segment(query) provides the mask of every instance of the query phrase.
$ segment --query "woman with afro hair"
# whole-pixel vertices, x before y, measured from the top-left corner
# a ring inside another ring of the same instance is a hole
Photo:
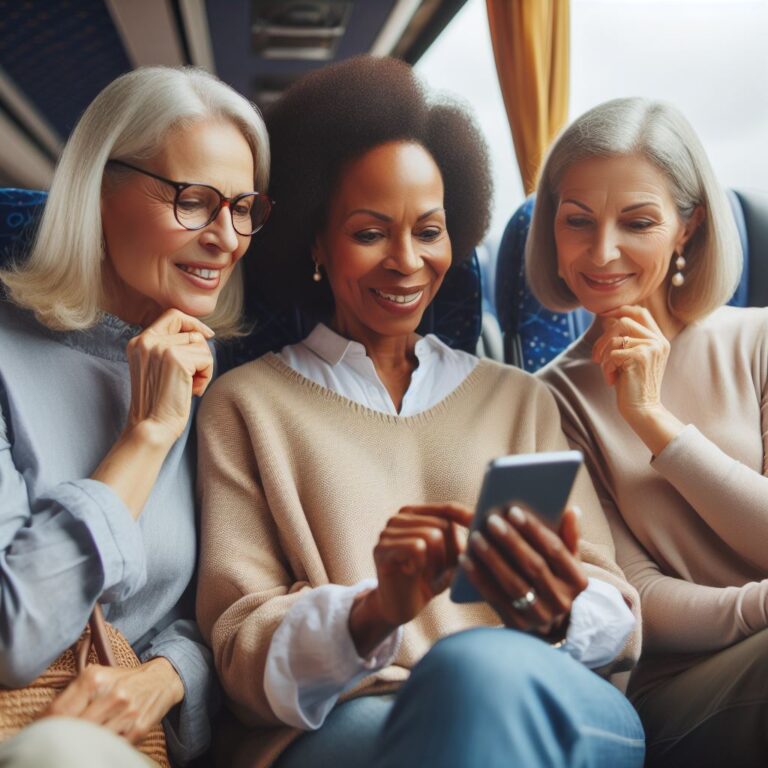
[[[567,449],[555,402],[545,387],[524,372],[450,348],[432,334],[422,338],[415,331],[451,266],[469,255],[488,226],[491,186],[485,142],[465,108],[427,93],[408,66],[395,60],[360,57],[314,72],[291,86],[266,116],[273,154],[273,220],[257,242],[251,277],[320,320],[305,340],[234,370],[215,383],[198,416],[203,537],[198,598],[198,621],[210,642],[231,709],[250,730],[227,761],[234,766],[398,766],[641,766],[644,752],[640,722],[626,699],[598,674],[631,666],[638,648],[637,596],[616,566],[608,527],[586,473],[580,474],[571,499],[583,510],[567,509],[557,533],[517,506],[492,516],[485,530],[464,538],[486,464],[498,455]],[[460,567],[485,600],[474,604],[451,603],[447,588]]]

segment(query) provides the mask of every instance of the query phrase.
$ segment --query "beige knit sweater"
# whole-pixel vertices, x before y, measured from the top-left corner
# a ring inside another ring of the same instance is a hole
[[[688,426],[655,458],[620,416],[615,403],[615,392],[604,383],[599,369],[589,358],[597,334],[594,328],[539,373],[555,393],[563,415],[563,426],[572,444],[583,451],[613,531],[619,563],[641,596],[644,624],[643,658],[631,685],[636,692],[710,654],[768,627],[768,436],[768,309],[724,307],[702,320],[688,326],[673,339],[662,387],[662,400],[667,408]]]
[[[372,551],[388,518],[405,504],[450,501],[474,505],[487,461],[504,454],[567,449],[556,404],[544,385],[519,370],[482,360],[458,388],[430,410],[406,418],[371,411],[301,376],[271,354],[222,376],[206,395],[198,417],[199,453],[199,486],[202,502],[202,547],[197,607],[200,627],[213,648],[217,668],[232,707],[244,724],[264,728],[260,765],[266,765],[297,733],[279,723],[266,700],[262,682],[271,636],[292,604],[308,589],[330,583],[350,585],[375,575]],[[445,592],[405,628],[403,641],[394,664],[366,678],[355,692],[389,690],[407,677],[409,671],[438,638],[472,626],[499,624],[496,615],[485,605],[455,605]],[[616,586],[635,611],[639,600],[615,564],[610,532],[586,472],[581,472],[571,498],[584,511],[582,555],[590,574]],[[628,667],[638,654],[639,624],[618,662]]]

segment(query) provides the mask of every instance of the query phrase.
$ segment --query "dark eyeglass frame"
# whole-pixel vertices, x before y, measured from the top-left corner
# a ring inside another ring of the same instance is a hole
[[[159,175],[118,159],[110,159],[106,163],[123,167],[155,179],[172,187],[175,191],[173,205],[174,217],[181,226],[190,231],[198,231],[210,225],[218,216],[222,207],[226,206],[229,210],[233,228],[240,236],[251,236],[260,230],[268,219],[275,201],[263,193],[253,191],[240,194],[229,198],[225,196],[216,188],[209,184],[198,182],[178,182]],[[193,186],[200,186],[209,189],[219,197],[219,202],[208,220],[203,224],[196,226],[190,226],[180,219],[178,212],[178,202],[180,194],[186,189]],[[232,205],[247,197],[255,197],[267,203],[264,219],[254,230],[248,233],[241,232],[236,225]]]

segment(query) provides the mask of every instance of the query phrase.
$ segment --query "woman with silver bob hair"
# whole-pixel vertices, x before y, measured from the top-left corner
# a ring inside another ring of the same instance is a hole
[[[210,738],[209,715],[217,697],[213,662],[194,621],[191,583],[196,566],[194,462],[189,436],[195,400],[205,391],[213,375],[212,338],[238,333],[243,291],[238,262],[271,210],[265,193],[269,171],[269,141],[260,115],[248,101],[213,76],[197,69],[155,67],[135,70],[108,85],[87,108],[64,149],[29,258],[0,273],[0,547],[0,637],[0,684],[7,688],[25,687],[78,639],[96,603],[133,646],[142,664],[136,669],[90,666],[57,698],[45,716],[0,746],[0,766],[146,766],[148,759],[133,747],[162,720],[172,761],[181,765],[206,749]]]
[[[685,118],[671,105],[631,98],[606,102],[577,119],[553,145],[542,172],[526,254],[529,281],[539,300],[554,311],[581,305],[597,316],[588,331],[540,373],[557,397],[570,442],[584,452],[615,537],[618,562],[640,594],[644,621],[643,655],[627,690],[647,729],[647,765],[765,765],[768,755],[764,726],[768,709],[763,689],[768,669],[768,548],[766,453],[768,449],[768,309],[723,307],[739,283],[742,255],[733,218],[699,140]]]

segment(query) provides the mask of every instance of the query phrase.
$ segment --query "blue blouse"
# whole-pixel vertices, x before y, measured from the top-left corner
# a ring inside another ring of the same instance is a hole
[[[114,444],[126,423],[130,400],[130,380],[125,345],[140,329],[109,315],[88,331],[54,332],[39,324],[30,313],[0,300],[0,685],[17,688],[30,682],[80,636],[96,601],[102,602],[106,618],[126,636],[143,662],[161,655],[173,665],[184,683],[185,699],[164,721],[170,752],[181,763],[204,751],[210,740],[210,716],[219,699],[211,654],[204,644],[194,620],[193,577],[195,573],[197,546],[192,419],[170,452],[138,522],[108,485],[88,478]]]

